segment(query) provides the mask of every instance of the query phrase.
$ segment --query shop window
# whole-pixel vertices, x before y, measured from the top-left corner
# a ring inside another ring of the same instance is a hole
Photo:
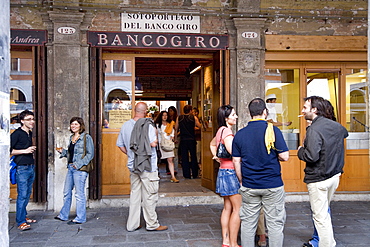
[[[346,127],[349,133],[349,137],[347,139],[347,149],[369,149],[369,124],[367,120],[368,118],[367,114],[366,107],[368,101],[367,97],[368,93],[366,83],[366,69],[348,69],[346,72]]]
[[[265,98],[269,112],[268,121],[271,122],[276,126],[281,129],[285,140],[290,150],[296,150],[299,145],[299,117],[301,108],[300,104],[299,85],[299,69],[265,69]]]
[[[334,109],[334,114],[337,121],[339,118],[339,110],[338,112],[339,106],[339,71],[334,71],[330,72],[315,72],[307,73],[307,97],[312,96],[320,96],[329,101],[332,105]]]
[[[32,59],[24,58],[20,58],[13,57],[11,60],[10,85],[10,109],[11,117],[15,116],[26,109],[33,111],[33,104],[32,99],[33,101],[32,88],[33,84],[32,79]]]
[[[131,118],[132,100],[132,96],[133,92],[132,87],[132,72],[128,70],[129,66],[132,62],[128,60],[104,60],[105,64],[104,101],[103,128],[108,128],[117,129],[121,128],[123,123]]]
[[[12,73],[14,71],[19,71],[19,66],[20,68],[19,63],[20,59],[18,58],[12,58],[11,61],[11,69]]]

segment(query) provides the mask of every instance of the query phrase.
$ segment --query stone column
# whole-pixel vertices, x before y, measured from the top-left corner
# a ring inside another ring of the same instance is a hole
[[[228,31],[229,37],[229,51],[230,59],[229,64],[230,64],[229,68],[230,74],[230,104],[234,107],[236,107],[238,102],[237,95],[237,56],[236,47],[237,43],[236,34],[236,28],[235,28],[233,20],[226,20],[226,26]]]
[[[9,108],[10,76],[10,5],[9,0],[2,0],[0,3],[0,77],[0,108],[1,106],[0,114],[1,116],[0,129],[0,182],[0,246],[8,247],[9,245],[8,225],[9,221],[8,215],[9,211],[9,195],[10,191],[9,180],[9,137],[10,112]]]
[[[91,24],[92,15],[88,13],[51,11],[44,15],[43,19],[48,28],[49,41],[47,45],[48,103],[48,131],[50,135],[48,146],[49,155],[48,194],[48,209],[60,211],[63,203],[63,189],[66,171],[66,159],[59,159],[59,155],[55,151],[56,142],[61,143],[65,149],[68,144],[70,134],[69,127],[69,121],[72,117],[77,116],[82,117],[85,121],[86,127],[88,127],[89,93],[89,57],[86,32]],[[65,26],[70,31],[66,33],[58,29]]]
[[[237,97],[237,112],[239,117],[238,120],[238,129],[245,127],[250,119],[248,108],[248,104],[253,98],[258,97],[264,98],[265,83],[264,78],[265,50],[265,38],[264,34],[266,19],[260,18],[234,18],[234,24],[237,30],[237,91],[236,89]]]

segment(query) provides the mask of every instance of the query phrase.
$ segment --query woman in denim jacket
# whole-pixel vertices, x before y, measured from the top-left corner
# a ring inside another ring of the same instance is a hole
[[[59,214],[55,219],[63,221],[68,220],[72,199],[72,191],[75,186],[76,208],[76,215],[75,219],[68,222],[69,225],[76,224],[81,224],[86,222],[86,207],[85,184],[88,172],[78,170],[83,166],[88,165],[94,156],[94,145],[91,136],[85,133],[85,125],[83,119],[79,117],[73,117],[70,121],[70,130],[72,133],[69,144],[67,149],[57,147],[56,150],[61,154],[60,158],[66,157],[68,162],[67,163],[68,172],[67,173],[63,191],[64,197],[64,204]],[[86,153],[84,153],[84,140],[86,140]]]

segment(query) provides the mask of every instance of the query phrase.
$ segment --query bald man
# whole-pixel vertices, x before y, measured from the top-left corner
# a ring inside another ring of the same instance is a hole
[[[120,131],[116,144],[120,150],[128,156],[127,166],[130,171],[130,178],[131,188],[129,210],[129,214],[126,227],[128,231],[134,231],[141,228],[140,221],[141,207],[143,207],[143,215],[146,222],[146,229],[149,231],[160,231],[167,230],[168,226],[161,226],[157,220],[156,206],[158,199],[159,177],[158,178],[156,147],[158,142],[156,130],[151,119],[145,118],[148,108],[147,104],[143,102],[136,103],[134,118],[124,123]],[[138,157],[137,152],[145,150],[147,146],[151,151],[151,155],[147,155],[149,159],[142,162],[148,162],[148,164],[138,168]],[[133,139],[137,142],[132,146]],[[142,132],[138,131],[142,127]]]

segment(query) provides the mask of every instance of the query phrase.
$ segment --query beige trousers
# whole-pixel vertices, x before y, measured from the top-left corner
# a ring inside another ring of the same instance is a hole
[[[338,187],[341,173],[338,173],[332,177],[323,181],[312,183],[307,184],[308,191],[311,208],[312,212],[313,220],[319,236],[319,247],[332,247],[336,246],[336,242],[334,238],[333,230],[332,225],[331,216],[328,210],[331,201],[335,191]]]
[[[153,230],[159,227],[160,225],[157,219],[156,207],[158,200],[159,179],[157,170],[156,172],[149,172],[145,171],[138,174],[131,172],[130,177],[131,188],[129,210],[129,214],[127,222],[127,231],[133,231],[139,227],[140,225],[141,207],[143,210],[143,214],[146,225],[146,230]]]

